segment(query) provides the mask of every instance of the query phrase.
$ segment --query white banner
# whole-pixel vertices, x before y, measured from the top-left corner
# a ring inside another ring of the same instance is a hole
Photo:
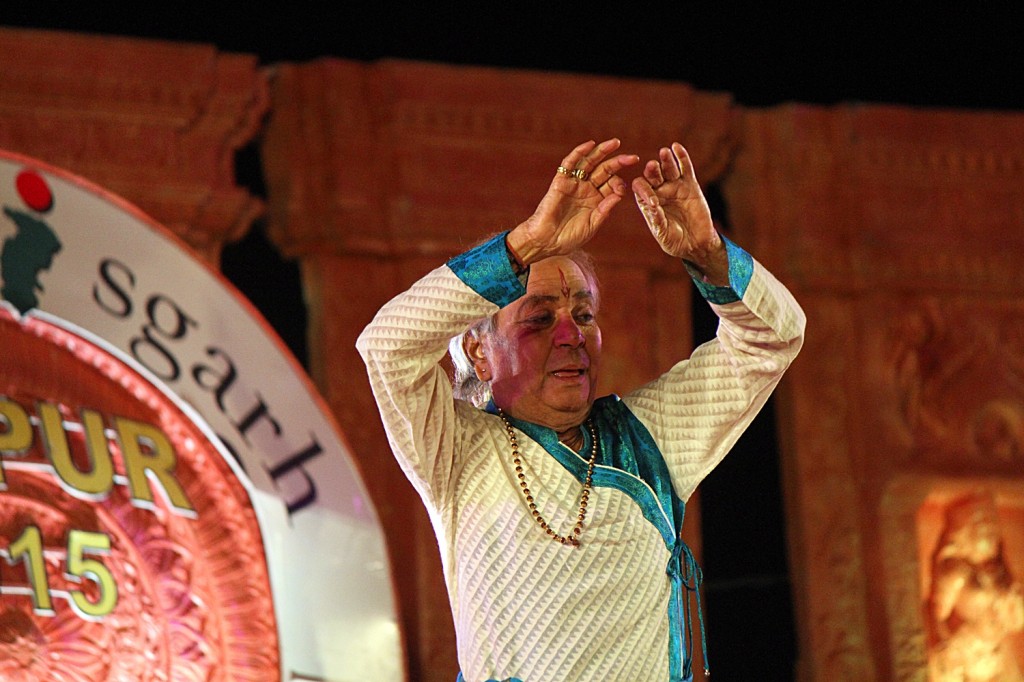
[[[254,308],[224,278],[193,256],[172,234],[130,204],[77,177],[16,154],[0,151],[0,293],[6,305],[26,316],[40,310],[103,339],[147,371],[199,414],[247,474],[262,530],[280,636],[283,679],[335,680],[404,680],[394,596],[381,526],[348,450],[331,415],[301,367]]]

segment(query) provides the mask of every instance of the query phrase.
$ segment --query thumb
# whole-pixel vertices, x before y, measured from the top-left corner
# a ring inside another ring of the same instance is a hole
[[[660,223],[663,212],[659,204],[657,196],[653,192],[649,193],[645,196],[639,192],[634,192],[634,196],[638,207],[645,220],[652,231],[655,230],[656,223]]]

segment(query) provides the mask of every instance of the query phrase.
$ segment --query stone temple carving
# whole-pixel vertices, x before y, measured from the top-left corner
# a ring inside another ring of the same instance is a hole
[[[930,679],[934,682],[1016,682],[1024,679],[1014,658],[1010,638],[1024,629],[1024,591],[1021,584],[1011,575],[1003,553],[1003,541],[994,497],[990,492],[980,491],[954,500],[946,510],[944,529],[933,558],[930,600]]]

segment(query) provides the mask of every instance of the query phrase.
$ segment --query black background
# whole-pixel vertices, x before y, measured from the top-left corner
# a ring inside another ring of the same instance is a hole
[[[884,102],[921,106],[999,109],[1022,108],[1021,3],[976,1],[969,3],[794,3],[711,1],[588,3],[546,2],[439,4],[379,2],[321,4],[261,2],[225,7],[217,2],[139,3],[37,2],[18,0],[2,3],[0,25],[47,28],[211,43],[224,50],[258,55],[263,62],[303,61],[327,55],[366,61],[386,57],[684,81],[704,90],[729,91],[742,105],[767,106],[788,101],[830,104],[845,101]]]
[[[415,3],[338,3],[331,5],[255,2],[243,9],[195,3],[157,5],[5,2],[0,14],[0,24],[207,43],[226,51],[256,54],[265,65],[281,61],[302,62],[326,56],[368,61],[388,57],[439,62],[607,75],[684,82],[703,90],[729,92],[739,105],[761,108],[794,101],[824,105],[848,102],[883,103],[920,107],[1017,111],[1024,109],[1021,11],[1007,2],[978,1],[969,3],[752,3],[748,2],[419,4]],[[796,649],[773,409],[771,402],[726,460],[701,486],[710,656],[715,680],[792,680]],[[279,259],[258,224],[248,237],[224,250],[224,273],[256,304],[303,363],[305,324],[297,265]],[[264,194],[254,146],[238,154],[239,183]],[[715,327],[704,306],[695,307],[697,339],[707,338]]]

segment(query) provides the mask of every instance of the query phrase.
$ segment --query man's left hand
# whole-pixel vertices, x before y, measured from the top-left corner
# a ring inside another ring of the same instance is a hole
[[[676,142],[669,148],[659,149],[659,159],[646,162],[642,175],[633,180],[632,187],[636,201],[652,233],[663,250],[670,255],[685,260],[701,271],[709,283],[721,286],[728,285],[728,259],[724,243],[714,226],[708,204],[697,181],[691,160],[684,147]]]

